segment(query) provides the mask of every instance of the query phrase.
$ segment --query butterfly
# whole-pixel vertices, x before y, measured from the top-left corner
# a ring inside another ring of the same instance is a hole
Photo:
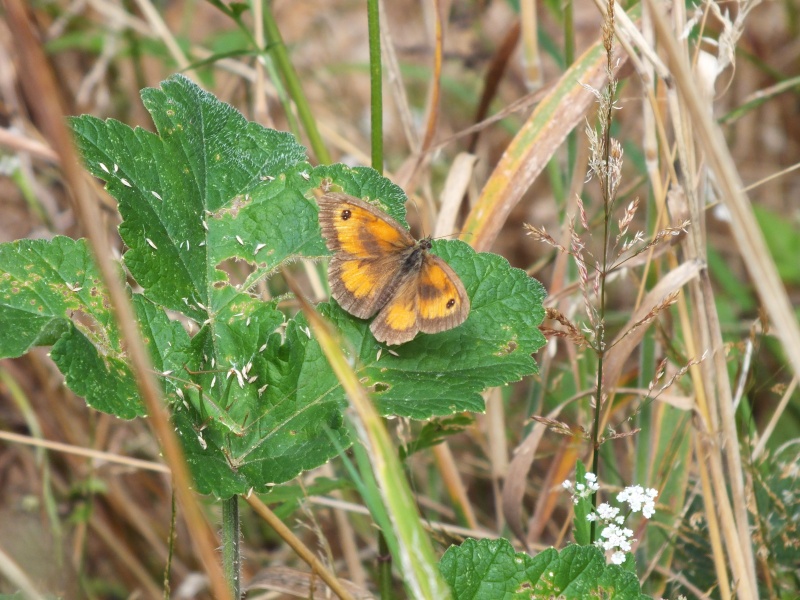
[[[416,241],[401,224],[371,204],[344,193],[328,192],[319,198],[319,221],[328,249],[334,253],[327,268],[332,297],[349,313],[359,318],[366,319],[377,315],[369,327],[377,341],[392,345],[401,344],[411,340],[420,332],[431,334],[445,331],[458,326],[467,319],[470,309],[470,301],[463,284],[451,267],[441,258],[430,253],[431,238]]]

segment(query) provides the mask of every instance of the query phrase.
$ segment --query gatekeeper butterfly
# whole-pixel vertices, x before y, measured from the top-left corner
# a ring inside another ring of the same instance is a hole
[[[363,319],[377,315],[369,327],[376,339],[389,345],[401,344],[414,338],[418,332],[437,333],[452,329],[465,321],[470,311],[470,302],[461,280],[444,260],[430,253],[431,237],[416,241],[401,224],[371,204],[344,193],[327,192],[318,200],[321,230],[329,250],[334,253],[329,263],[328,274],[332,297],[350,314]]]

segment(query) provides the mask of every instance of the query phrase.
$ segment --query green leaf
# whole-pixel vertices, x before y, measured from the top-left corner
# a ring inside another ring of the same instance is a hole
[[[753,205],[754,213],[762,230],[765,234],[765,240],[776,265],[781,279],[787,284],[797,284],[800,280],[800,267],[796,258],[800,255],[800,221],[795,214],[779,214],[759,205]]]
[[[531,582],[536,581],[541,577],[545,569],[558,554],[554,549],[545,550],[534,559],[522,552],[516,553],[508,540],[502,539],[494,540],[480,540],[468,539],[459,546],[451,546],[445,553],[440,562],[440,570],[452,590],[454,599],[458,600],[490,598],[504,600],[531,598]]]
[[[64,375],[66,385],[75,393],[84,398],[89,405],[96,409],[127,419],[146,415],[144,407],[139,397],[135,381],[127,364],[124,360],[99,353],[97,347],[71,323],[68,331],[54,344],[50,353],[52,359]]]
[[[464,431],[474,423],[474,418],[466,414],[457,414],[450,417],[436,419],[425,424],[417,437],[408,444],[400,447],[400,459],[404,460],[413,453],[435,446],[446,440],[450,436],[455,435]]]
[[[290,136],[245,121],[242,115],[182,77],[173,77],[158,90],[145,90],[142,96],[160,135],[87,116],[71,120],[87,166],[118,200],[123,220],[119,232],[129,249],[124,256],[125,265],[143,289],[144,298],[137,298],[137,312],[157,370],[163,375],[163,385],[199,489],[222,497],[254,488],[261,491],[327,461],[339,451],[325,431],[330,431],[341,447],[350,446],[349,436],[342,426],[344,401],[318,347],[290,324],[284,340],[278,332],[286,319],[273,302],[263,302],[251,294],[254,285],[297,256],[319,257],[327,253],[319,232],[316,203],[305,197],[312,184],[304,149]],[[165,308],[183,315],[200,328],[193,337],[166,317]],[[245,263],[250,276],[242,283],[231,281],[230,274],[242,271],[238,264]]]
[[[6,334],[0,337],[0,357],[19,357],[34,346],[52,344],[70,329],[70,318],[78,314],[83,317],[75,320],[78,327],[107,353],[118,351],[119,337],[105,299],[106,294],[88,248],[84,241],[59,236],[51,240],[24,240],[0,245],[0,327]]]
[[[462,280],[471,301],[471,312],[465,324],[448,331],[432,335],[420,334],[413,340],[390,351],[383,349],[368,330],[369,322],[352,317],[334,303],[320,307],[321,312],[341,330],[359,360],[357,371],[365,386],[371,389],[381,414],[423,419],[465,411],[484,411],[484,403],[480,393],[488,387],[507,384],[537,371],[532,356],[545,342],[538,326],[545,314],[541,303],[545,293],[541,285],[519,269],[512,268],[504,258],[491,253],[476,253],[464,242],[439,240],[434,243],[433,252],[446,260]]]
[[[570,546],[559,552],[551,548],[532,557],[522,552],[517,553],[506,539],[488,540],[469,539],[459,546],[451,546],[440,560],[440,570],[451,587],[454,599],[459,600],[490,598],[500,600],[522,600],[556,598],[581,600],[587,598],[642,600],[648,597],[641,593],[639,582],[634,574],[615,565],[607,565],[601,551],[595,547]]]
[[[224,260],[235,259],[254,263],[271,270],[288,257],[300,253],[321,253],[321,242],[307,235],[316,226],[315,207],[301,195],[309,186],[296,171],[308,171],[304,150],[290,134],[267,129],[255,123],[248,123],[241,114],[179,75],[164,82],[161,89],[145,89],[141,94],[160,135],[114,121],[84,116],[70,120],[87,167],[96,177],[106,180],[106,188],[118,201],[123,221],[118,231],[126,245],[125,264],[150,300],[199,321],[205,320],[213,285],[228,278],[217,266]],[[285,215],[292,215],[292,227],[286,227]]]
[[[373,170],[336,165],[312,168],[306,161],[305,150],[290,136],[247,122],[242,115],[179,75],[141,94],[159,133],[85,116],[73,119],[71,123],[88,168],[119,202],[125,267],[143,290],[133,296],[137,315],[200,492],[225,497],[252,489],[262,492],[332,458],[353,442],[343,422],[344,395],[316,341],[311,339],[302,316],[289,320],[277,308],[277,300],[263,301],[263,281],[276,288],[271,275],[299,258],[316,259],[329,255],[321,235],[312,189],[326,180],[359,197],[370,199],[402,222],[405,214],[403,190]],[[319,307],[339,329],[365,384],[372,388],[380,413],[424,419],[485,408],[479,392],[490,386],[505,384],[537,371],[531,354],[545,343],[537,328],[543,317],[541,285],[497,255],[477,253],[459,241],[436,241],[432,251],[446,259],[463,280],[473,306],[468,320],[458,328],[437,335],[423,335],[389,353],[373,339],[367,323],[344,312],[334,302]],[[67,378],[97,403],[104,392],[113,396],[101,409],[117,414],[139,414],[142,406],[131,397],[130,374],[111,360],[121,358],[115,344],[109,351],[84,332],[86,338],[102,350],[93,354],[80,347],[92,377],[86,383]],[[73,333],[62,344],[76,346],[84,341]],[[59,359],[68,371],[75,368],[62,351]]]
[[[290,480],[302,472],[324,463],[338,453],[337,447],[348,447],[351,442],[348,431],[343,426],[343,410],[345,403],[339,394],[333,392],[339,387],[317,343],[309,340],[305,333],[294,323],[288,323],[283,345],[279,334],[271,334],[266,351],[252,359],[252,367],[247,372],[247,378],[256,377],[255,381],[242,386],[237,374],[230,379],[231,400],[224,399],[230,407],[230,418],[241,425],[241,434],[218,427],[209,427],[204,432],[202,423],[183,421],[178,425],[184,436],[188,461],[203,470],[214,462],[221,471],[208,481],[208,487],[198,480],[200,491],[211,491],[220,496],[253,488],[257,491],[266,491],[273,485]],[[221,476],[226,466],[237,476],[227,481]],[[247,488],[237,487],[239,481],[247,481]],[[333,444],[328,434],[333,436],[338,444]]]
[[[349,433],[342,426],[344,399],[331,391],[339,386],[318,348],[295,323],[288,324],[284,341],[275,330],[283,324],[284,316],[271,305],[226,288],[216,291],[212,309],[215,319],[191,338],[150,303],[139,301],[139,316],[146,324],[147,338],[158,369],[164,374],[165,390],[173,408],[174,421],[183,441],[188,463],[192,466],[199,492],[225,497],[252,489],[267,492],[272,485],[290,480],[303,471],[319,466],[339,453],[325,431],[331,432],[342,448],[350,445]]]

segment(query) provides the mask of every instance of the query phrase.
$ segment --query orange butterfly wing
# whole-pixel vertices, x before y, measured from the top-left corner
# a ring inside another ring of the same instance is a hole
[[[348,195],[334,192],[323,195],[318,201],[320,208],[319,218],[322,232],[328,247],[334,254],[329,264],[328,272],[332,295],[346,311],[360,318],[370,318],[385,304],[392,293],[395,282],[406,256],[414,249],[415,242],[410,233],[396,221],[368,203]]]
[[[417,273],[408,277],[402,284],[391,299],[379,313],[371,325],[371,329],[377,340],[392,345],[401,344],[414,338],[419,331],[426,333],[436,333],[448,330],[461,324],[467,319],[470,309],[470,301],[462,282],[449,265],[439,257],[429,254],[426,249],[423,260]]]
[[[436,333],[456,327],[466,320],[470,311],[470,301],[462,282],[449,265],[442,259],[436,256],[427,254],[419,275],[418,283],[420,331],[427,333]]]

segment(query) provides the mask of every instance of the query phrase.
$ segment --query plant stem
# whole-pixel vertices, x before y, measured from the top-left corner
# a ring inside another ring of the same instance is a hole
[[[264,29],[270,50],[277,65],[282,74],[289,93],[296,105],[299,117],[309,139],[309,143],[320,164],[331,164],[331,158],[323,142],[297,74],[290,60],[271,10],[273,4],[269,2],[264,13]]]
[[[380,596],[381,600],[391,600],[394,596],[392,585],[392,562],[391,553],[385,537],[382,531],[378,531],[378,553],[377,557],[378,565],[378,577]]]
[[[613,13],[614,9],[614,0],[608,0],[608,10],[603,29],[604,44],[607,58],[607,80],[605,92],[602,96],[599,113],[602,141],[602,165],[599,176],[604,207],[603,246],[599,278],[599,299],[597,333],[597,348],[598,366],[595,397],[595,415],[592,438],[594,443],[592,467],[594,473],[599,476],[600,423],[603,403],[603,373],[605,350],[605,318],[606,296],[606,278],[609,260],[608,254],[611,234],[610,228],[616,190],[614,186],[614,170],[617,166],[612,164],[612,147],[611,128],[615,88],[612,60],[612,46],[614,31]],[[596,523],[592,522],[590,538],[592,543],[596,540]],[[593,493],[592,498],[593,507],[597,509],[598,493]]]
[[[176,533],[176,521],[177,509],[176,494],[173,486],[171,497],[171,512],[167,561],[165,566],[163,586],[164,600],[168,600],[171,596],[171,592],[170,573],[173,559]]]
[[[238,495],[222,500],[222,547],[223,569],[231,591],[233,598],[237,600],[241,597],[241,574],[240,533]]]
[[[371,108],[371,157],[372,167],[380,173],[383,173],[383,138],[382,115],[382,66],[381,57],[380,34],[379,0],[368,0],[368,25],[370,60]]]

